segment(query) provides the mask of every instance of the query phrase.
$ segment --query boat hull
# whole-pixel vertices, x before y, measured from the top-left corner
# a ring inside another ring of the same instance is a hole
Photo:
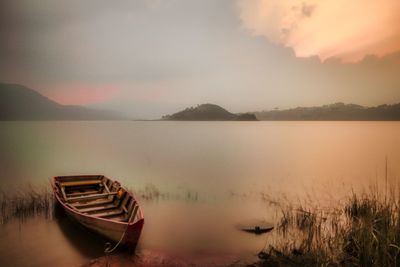
[[[83,216],[67,208],[68,209],[64,209],[68,217],[90,230],[114,242],[119,242],[123,236],[121,243],[132,248],[136,247],[138,241],[143,227],[144,219],[140,220],[133,224],[124,224],[118,223],[111,221],[98,220],[97,218],[87,217],[89,216]],[[64,204],[59,201],[60,205]]]
[[[143,214],[139,208],[138,214],[138,218],[132,222],[123,222],[111,219],[98,217],[88,214],[83,213],[78,210],[70,205],[64,202],[60,193],[56,186],[54,177],[52,185],[55,196],[58,202],[64,210],[68,217],[80,224],[86,228],[114,242],[127,246],[131,248],[135,248],[137,244],[143,227],[144,221]],[[132,198],[134,197],[130,195]]]

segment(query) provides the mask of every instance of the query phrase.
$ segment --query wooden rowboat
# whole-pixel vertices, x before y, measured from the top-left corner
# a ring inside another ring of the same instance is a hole
[[[138,203],[132,194],[122,187],[118,182],[101,175],[81,175],[79,176],[58,176],[53,178],[52,183],[53,190],[56,198],[69,216],[87,228],[119,244],[123,244],[134,248],[139,238],[144,222],[144,218]]]

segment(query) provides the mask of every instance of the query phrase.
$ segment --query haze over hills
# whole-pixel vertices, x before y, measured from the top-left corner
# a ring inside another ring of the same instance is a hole
[[[400,103],[391,105],[382,105],[374,107],[366,107],[354,104],[346,104],[338,102],[334,104],[312,107],[300,107],[282,110],[276,109],[272,110],[239,114],[233,114],[217,105],[211,104],[203,104],[196,107],[191,107],[170,115],[163,116],[163,120],[199,121],[248,120],[295,121],[355,121],[395,121],[400,120]]]
[[[122,117],[116,114],[106,111],[92,109],[80,106],[68,106],[59,104],[53,101],[31,89],[21,85],[14,84],[0,83],[0,120],[108,120],[121,119]]]
[[[244,113],[246,114],[234,114],[217,105],[213,104],[202,104],[195,107],[186,108],[186,109],[178,112],[171,115],[167,115],[162,117],[163,120],[168,120],[191,121],[231,121],[235,120],[246,121],[256,121],[257,119],[254,114]]]
[[[314,107],[299,107],[291,109],[279,110],[279,109],[257,112],[253,112],[259,120],[273,120],[277,121],[284,120],[289,121],[293,120],[298,121],[304,120],[309,121],[314,121],[323,120],[330,121],[334,120],[355,121],[391,121],[391,120],[395,121],[400,120],[400,103],[389,105],[382,105],[374,107],[366,107],[353,104],[337,103],[333,104]]]
[[[268,120],[277,121],[282,120],[291,121],[289,120],[299,121],[304,120],[309,121],[318,120],[341,120],[354,121],[358,120],[365,121],[372,120],[391,121],[400,121],[400,103],[389,105],[382,105],[374,107],[366,107],[353,104],[336,103],[334,104],[312,107],[300,107],[282,110],[278,109],[240,114],[234,114],[219,106],[214,104],[204,104],[188,108],[170,115],[163,116],[161,120],[200,121],[223,121],[242,120],[246,121],[263,120]],[[0,83],[0,120],[113,120],[126,119],[128,118],[110,111],[102,110],[80,106],[66,105],[62,105],[53,101],[31,89],[21,85],[16,84]]]

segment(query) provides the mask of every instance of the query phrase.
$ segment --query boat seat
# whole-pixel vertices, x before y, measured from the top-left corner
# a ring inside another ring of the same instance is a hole
[[[127,222],[127,221],[126,217],[122,214],[116,214],[118,215],[109,216],[108,219],[113,219],[111,220],[122,222]]]
[[[111,204],[102,205],[94,207],[86,208],[79,208],[80,211],[83,212],[89,213],[94,212],[116,208],[116,205],[113,203],[109,203]],[[96,214],[91,214],[94,215]]]
[[[85,208],[93,206],[102,205],[108,204],[113,202],[115,200],[113,199],[107,198],[104,200],[99,199],[88,202],[83,203],[79,202],[73,203],[72,205],[77,208],[79,209],[81,208]]]
[[[90,214],[93,216],[104,218],[117,215],[122,214],[125,212],[122,209],[118,208],[116,209],[110,210],[102,213],[94,214]]]
[[[67,195],[67,197],[79,196],[88,195],[99,193],[100,193],[100,190],[89,190],[91,191],[75,192],[65,194]]]
[[[103,193],[90,195],[85,196],[81,196],[71,197],[67,198],[68,203],[70,201],[90,200],[93,199],[103,198],[105,197],[117,195],[117,192],[111,192],[107,193]]]
[[[104,183],[100,180],[86,180],[82,181],[76,181],[62,182],[61,181],[60,186],[64,187],[71,186],[76,186],[93,185],[101,184]]]

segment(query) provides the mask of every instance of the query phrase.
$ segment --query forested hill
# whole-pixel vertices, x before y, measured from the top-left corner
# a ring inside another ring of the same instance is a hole
[[[279,109],[257,112],[253,112],[259,120],[273,120],[277,121],[284,120],[306,120],[310,121],[317,120],[344,120],[353,121],[357,120],[366,121],[389,121],[393,120],[396,121],[400,120],[400,103],[391,105],[382,105],[374,107],[366,107],[353,104],[335,103],[335,104],[313,107],[299,107],[291,109],[279,110]]]
[[[257,120],[254,114],[247,113],[243,114],[236,114],[232,113],[217,105],[213,104],[202,104],[195,107],[191,107],[170,115],[163,116],[162,120],[167,120],[190,121],[230,121],[234,120],[249,121],[255,121]]]

